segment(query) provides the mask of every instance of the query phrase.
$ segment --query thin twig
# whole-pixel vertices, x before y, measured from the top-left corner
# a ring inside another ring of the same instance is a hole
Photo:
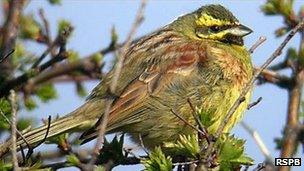
[[[71,34],[73,30],[73,27],[66,27],[63,32],[60,33],[54,41],[55,42],[51,43],[45,51],[37,60],[32,66],[31,68],[33,69],[37,67],[41,62],[48,54],[48,53],[52,51],[53,48],[59,44],[60,45],[60,49],[58,54],[53,58],[52,58],[48,61],[40,66],[39,69],[39,70],[43,70],[47,68],[55,63],[65,59],[65,47],[67,39]]]
[[[187,101],[190,106],[192,110],[191,114],[192,114],[193,117],[196,122],[196,123],[199,127],[199,129],[203,132],[202,136],[205,138],[209,145],[210,141],[209,137],[208,132],[205,128],[200,120],[196,114],[197,113],[195,108],[190,99],[189,97],[187,100]]]
[[[256,80],[263,70],[267,68],[271,62],[279,56],[281,55],[283,49],[291,39],[304,25],[304,21],[301,21],[296,27],[291,30],[291,31],[285,39],[273,53],[260,68],[257,72],[255,72],[253,76],[250,80],[245,86],[242,90],[238,98],[234,103],[225,116],[225,118],[223,122],[220,125],[215,134],[215,138],[219,139],[218,138],[222,133],[225,127],[230,120],[237,109],[244,100],[246,95],[249,91]],[[207,149],[206,156],[210,156],[213,150],[215,142],[211,142]]]
[[[264,36],[260,36],[259,38],[252,46],[248,51],[251,53],[253,53],[257,47],[258,47],[263,43],[266,41],[266,37]]]
[[[250,134],[258,146],[260,150],[265,157],[267,162],[274,163],[274,160],[265,144],[264,143],[258,132],[252,128],[247,124],[243,121],[242,120],[241,124],[244,129]]]
[[[51,42],[51,35],[50,30],[49,23],[45,16],[45,14],[43,8],[40,8],[39,11],[39,15],[43,23],[44,27],[45,34],[46,38],[46,42],[48,45],[50,47],[52,43]],[[52,55],[52,52],[51,53]]]
[[[252,103],[251,103],[247,106],[247,110],[249,110],[253,107],[257,105],[257,104],[261,102],[262,98],[263,97],[259,97],[257,100]]]
[[[140,144],[145,153],[148,155],[149,153],[146,148],[143,141],[141,134],[139,134],[139,138]]]
[[[114,75],[111,82],[110,87],[111,94],[112,93],[114,93],[116,89],[118,81],[123,65],[123,64],[127,51],[131,44],[133,38],[138,27],[139,27],[143,20],[143,15],[146,4],[146,0],[142,0],[140,6],[136,15],[135,21],[132,26],[131,30],[127,37],[127,41],[126,42],[121,49],[118,57],[118,61],[115,67],[114,71]],[[111,106],[114,100],[112,99],[108,99],[105,103],[105,109],[104,113],[102,117],[102,121],[99,127],[98,132],[98,136],[96,141],[96,145],[95,145],[90,163],[93,166],[97,159],[97,155],[99,154],[99,150],[102,145],[104,142],[104,137],[105,133]]]
[[[51,124],[51,116],[49,116],[48,119],[48,124],[44,139],[42,140],[34,146],[31,146],[28,150],[26,157],[26,159],[27,161],[34,152],[34,149],[39,146],[46,141],[47,137],[49,133],[49,131]]]
[[[12,148],[11,152],[12,152],[13,167],[15,171],[21,170],[20,169],[18,165],[17,150],[17,145],[16,141],[17,141],[16,135],[17,125],[17,106],[16,95],[14,90],[10,90],[10,94],[9,99],[11,106],[12,119],[11,123],[11,134],[12,144]]]
[[[178,118],[182,121],[187,125],[196,131],[203,135],[206,134],[204,132],[196,127],[190,123],[185,119],[178,114],[177,111],[176,111],[173,109],[171,109],[171,112]]]
[[[14,53],[15,49],[11,49],[8,53],[4,55],[5,56],[0,58],[0,64],[2,62],[12,54]]]
[[[17,133],[23,140],[27,146],[28,147],[30,147],[29,143],[27,141],[21,132],[17,129],[16,131]],[[8,117],[7,116],[6,117],[4,113],[0,108],[0,113],[2,116],[6,121],[7,122],[8,122],[11,127],[12,124]]]

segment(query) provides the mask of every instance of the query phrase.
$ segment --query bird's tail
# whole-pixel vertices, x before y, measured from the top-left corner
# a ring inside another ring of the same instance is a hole
[[[42,126],[29,131],[23,134],[23,138],[19,137],[18,138],[16,143],[18,148],[21,146],[27,148],[27,143],[31,146],[38,143],[42,141],[46,138],[49,138],[71,130],[84,130],[94,125],[98,119],[102,115],[103,109],[103,103],[99,100],[92,100],[88,101],[77,109],[69,114],[53,121],[49,124],[47,123]],[[12,145],[12,141],[8,141],[0,145],[0,157],[7,153]]]

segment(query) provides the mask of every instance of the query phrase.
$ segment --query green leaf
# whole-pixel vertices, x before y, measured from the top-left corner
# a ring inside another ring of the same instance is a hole
[[[191,134],[193,135],[179,135],[179,140],[176,142],[175,143],[171,142],[165,143],[164,146],[169,152],[175,155],[182,155],[186,157],[195,158],[196,158],[200,151],[200,145],[199,147],[198,136],[195,134]]]
[[[24,104],[25,108],[30,111],[36,108],[37,106],[37,104],[33,98],[29,97],[27,97],[26,99],[25,97]]]
[[[64,144],[66,143],[69,136],[69,133],[63,133],[61,134],[60,134],[56,136],[49,138],[48,138],[46,143],[51,144]]]
[[[66,157],[68,167],[69,166],[77,166],[81,163],[77,156],[75,154],[71,154]]]
[[[0,101],[0,107],[1,111],[0,112],[3,112],[4,115],[10,119],[11,115],[11,107],[9,101],[4,98],[1,98]],[[0,117],[0,128],[1,132],[3,130],[8,130],[10,127],[9,123],[6,120],[1,114]]]
[[[172,171],[173,167],[172,160],[172,158],[168,156],[166,157],[162,151],[160,147],[156,147],[149,155],[149,159],[145,159],[141,161],[145,168],[144,170],[147,171]]]
[[[274,15],[278,13],[278,12],[274,4],[270,2],[267,2],[267,3],[261,6],[261,10],[267,15]]]
[[[48,83],[40,86],[39,86],[37,90],[36,89],[36,94],[42,102],[47,102],[53,99],[57,98],[57,92],[53,85],[53,84]]]
[[[70,62],[70,63],[78,61],[80,58],[79,54],[78,53],[78,52],[71,50],[70,50],[67,52],[68,56],[68,62]]]
[[[72,27],[71,23],[67,20],[60,20],[58,24],[58,35],[63,33],[67,28],[71,28]]]
[[[34,121],[32,118],[20,118],[19,120],[18,118],[17,126],[18,130],[22,130],[21,131],[29,127],[29,126],[33,125]]]
[[[113,167],[121,163],[122,160],[124,160],[125,156],[123,152],[124,135],[123,135],[118,138],[118,136],[115,136],[113,140],[110,142],[109,143],[106,139],[104,145],[100,154],[98,158],[98,163],[102,163],[102,164],[106,163],[110,160],[114,161],[113,162]]]
[[[280,27],[282,28],[277,29],[275,32],[276,37],[280,37],[286,34],[289,30],[289,29],[285,27]]]
[[[33,15],[29,15],[25,16],[23,14],[20,18],[20,38],[25,39],[31,39],[35,40],[39,37],[40,33],[40,26],[38,22],[34,19]]]
[[[99,53],[96,53],[94,54],[90,57],[94,63],[98,64],[99,65],[100,65],[103,59],[103,55]]]
[[[202,124],[203,125],[208,129],[210,127],[214,124],[216,120],[214,119],[213,114],[215,112],[209,111],[205,111],[205,110],[201,108],[202,109],[197,109],[197,113],[199,117]]]
[[[232,136],[225,134],[220,138],[219,144],[220,143],[219,161],[220,165],[220,170],[224,171],[233,170],[237,168],[241,165],[251,165],[253,164],[253,160],[247,156],[244,152],[244,146],[245,142],[244,140],[235,138],[232,134]]]
[[[111,45],[109,45],[114,47],[117,43],[118,39],[118,35],[114,26],[113,26],[111,30]]]

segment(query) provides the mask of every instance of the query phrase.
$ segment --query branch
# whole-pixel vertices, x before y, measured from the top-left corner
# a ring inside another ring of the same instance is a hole
[[[281,54],[283,49],[293,37],[304,25],[304,21],[301,21],[296,27],[291,30],[291,31],[285,39],[274,52],[266,61],[260,68],[260,69],[255,72],[253,76],[250,80],[245,86],[242,90],[238,98],[234,103],[226,115],[224,120],[220,125],[218,129],[215,134],[215,138],[217,138],[217,140],[222,133],[224,129],[224,128],[230,120],[237,109],[244,100],[246,95],[250,90],[254,83],[265,68],[266,69],[269,65],[269,64]],[[215,143],[216,142],[211,142],[207,150],[206,156],[210,156],[211,152],[212,153]]]
[[[8,53],[11,49],[13,49],[17,36],[18,29],[19,25],[19,19],[22,8],[25,2],[25,0],[12,0],[10,1],[9,2],[9,9],[8,13],[7,18],[2,29],[2,33],[3,33],[1,37],[2,37],[1,45],[0,54],[1,57]]]
[[[15,50],[13,49],[11,49],[8,53],[4,55],[5,56],[0,58],[0,63],[1,63],[11,55],[13,54]]]
[[[137,12],[136,17],[131,29],[130,33],[128,34],[126,42],[121,49],[118,54],[118,61],[115,67],[113,77],[111,81],[110,88],[111,93],[115,93],[118,81],[123,65],[124,60],[127,52],[132,42],[132,40],[138,27],[139,27],[143,20],[143,15],[146,4],[146,0],[142,0],[139,8]],[[107,99],[105,102],[105,109],[104,113],[102,117],[102,121],[99,127],[97,141],[96,139],[96,144],[93,151],[92,158],[90,162],[91,167],[96,162],[98,154],[99,154],[99,149],[102,145],[104,142],[104,137],[108,120],[109,112],[110,114],[110,109],[114,100],[115,99]]]
[[[12,144],[12,148],[11,152],[12,152],[13,167],[15,171],[19,171],[20,169],[18,165],[17,152],[17,146],[16,139],[17,141],[16,135],[17,125],[16,121],[17,113],[17,106],[16,95],[14,90],[11,90],[10,93],[9,99],[11,106],[12,110],[11,133]]]
[[[263,43],[266,41],[266,37],[264,36],[260,36],[259,38],[252,46],[248,51],[251,53],[253,53],[257,47],[258,47]]]
[[[293,84],[293,80],[287,76],[283,75],[280,74],[274,71],[268,69],[264,69],[258,77],[258,81],[257,85],[261,85],[265,83],[271,83],[278,86],[278,87],[286,89],[290,89],[290,88]],[[260,70],[261,69],[256,67],[254,68],[256,72]]]
[[[25,2],[25,0],[12,0],[8,2],[9,6],[9,8],[6,20],[3,27],[1,28],[0,45],[0,61],[1,59],[0,66],[0,78],[4,80],[6,80],[12,76],[13,72],[14,69],[10,60],[7,59],[9,58],[3,59],[13,48],[14,50],[15,42],[17,37],[19,25],[20,24],[19,20],[22,9]]]
[[[1,97],[5,96],[8,92],[9,90],[14,89],[17,87],[21,87],[22,86],[32,77],[37,75],[51,66],[55,63],[62,61],[62,60],[67,58],[67,55],[65,47],[67,38],[71,33],[73,29],[72,27],[68,28],[62,33],[56,39],[53,44],[59,44],[60,48],[59,52],[56,57],[50,59],[50,60],[39,66],[40,62],[44,59],[53,47],[49,47],[41,56],[32,66],[32,69],[17,77],[13,79],[7,81],[2,84],[0,88],[0,97]]]
[[[298,65],[293,77],[294,77],[295,83],[289,91],[288,112],[286,124],[284,132],[283,143],[281,152],[280,157],[285,158],[289,158],[293,156],[296,151],[297,147],[298,135],[298,129],[297,129],[299,121],[299,110],[301,103],[302,91],[304,79],[304,74],[303,63],[302,65],[300,61],[296,64]],[[301,38],[299,54],[303,53],[304,49],[304,30],[301,30]],[[286,171],[291,169],[288,167],[281,167],[280,166],[279,171]],[[300,55],[299,58],[301,57]]]

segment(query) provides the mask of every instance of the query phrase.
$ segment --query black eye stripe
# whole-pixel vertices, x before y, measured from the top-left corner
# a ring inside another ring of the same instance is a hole
[[[229,28],[231,28],[231,26],[229,25],[217,26],[219,25],[212,25],[214,26],[210,26],[209,29],[213,32],[217,32],[225,30]]]

